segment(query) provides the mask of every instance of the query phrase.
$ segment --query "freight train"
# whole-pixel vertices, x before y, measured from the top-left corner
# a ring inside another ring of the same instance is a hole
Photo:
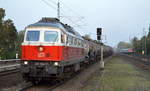
[[[83,37],[70,26],[61,22],[60,21],[59,19],[55,18],[42,18],[41,20],[33,24],[29,25],[25,28],[25,33],[24,40],[21,47],[22,47],[21,70],[23,76],[26,80],[34,82],[39,80],[57,78],[63,78],[69,73],[79,71],[82,67],[85,64],[94,62],[95,58],[99,56],[100,56],[100,49],[101,43],[95,42],[96,41],[86,39]],[[104,56],[107,56],[112,54],[112,48],[107,46],[104,46]]]

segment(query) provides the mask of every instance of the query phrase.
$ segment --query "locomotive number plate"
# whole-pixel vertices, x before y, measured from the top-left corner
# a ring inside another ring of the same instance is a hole
[[[38,53],[38,57],[45,57],[45,53]]]

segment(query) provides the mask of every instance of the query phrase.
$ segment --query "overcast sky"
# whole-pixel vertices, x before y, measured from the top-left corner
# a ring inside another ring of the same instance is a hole
[[[142,32],[143,28],[147,29],[150,22],[150,0],[61,0],[61,6],[63,6],[63,11],[60,12],[64,14],[61,16],[66,16],[70,18],[75,21],[80,17],[84,17],[84,24],[86,24],[86,26],[79,27],[75,27],[78,32],[82,35],[87,34],[91,34],[92,39],[96,39],[96,28],[98,27],[102,27],[103,29],[103,35],[107,36],[107,41],[106,39],[107,44],[112,46],[116,46],[119,41],[127,41],[135,36],[142,36]],[[4,8],[6,11],[6,19],[10,18],[13,20],[18,31],[23,29],[28,25],[33,23],[37,21],[43,17],[56,17],[57,15],[55,8],[54,10],[55,5],[50,2],[57,2],[57,0],[44,0],[50,3],[54,7],[51,7],[46,4],[41,0],[0,0],[0,8]],[[69,23],[74,26],[73,21]],[[77,22],[77,24],[82,24],[78,22]],[[63,20],[65,23],[65,18]]]

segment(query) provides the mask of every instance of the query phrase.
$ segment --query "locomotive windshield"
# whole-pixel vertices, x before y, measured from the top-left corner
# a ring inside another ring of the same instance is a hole
[[[29,41],[39,41],[39,39],[40,31],[28,31],[27,33],[26,40]]]
[[[44,36],[44,41],[49,42],[56,42],[58,39],[58,32],[54,31],[45,31]]]

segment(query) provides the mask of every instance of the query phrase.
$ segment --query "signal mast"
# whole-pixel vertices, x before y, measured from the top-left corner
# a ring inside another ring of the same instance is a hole
[[[101,56],[100,65],[100,69],[104,69],[104,65],[103,54],[103,49],[102,36],[102,28],[97,28],[97,39],[101,44]]]

